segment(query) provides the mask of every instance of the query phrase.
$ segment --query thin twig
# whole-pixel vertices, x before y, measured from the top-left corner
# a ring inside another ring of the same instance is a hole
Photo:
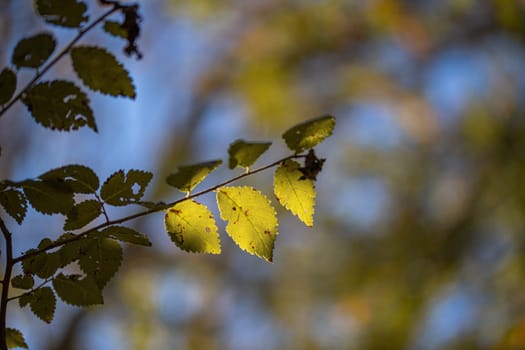
[[[62,246],[71,242],[79,240],[92,233],[109,226],[119,224],[141,217],[164,210],[172,206],[185,201],[214,191],[224,186],[239,180],[243,178],[257,173],[276,166],[289,159],[305,158],[307,155],[295,154],[280,159],[272,163],[239,175],[216,185],[196,193],[190,195],[167,204],[144,211],[127,216],[119,219],[108,221],[99,225],[89,229],[70,238],[54,242],[44,248],[27,252],[20,256],[13,259],[13,263],[15,264],[31,257],[55,248]]]
[[[49,278],[45,280],[40,284],[37,287],[33,288],[30,290],[17,296],[11,297],[7,299],[7,302],[18,299],[26,295],[28,295],[43,287],[43,286],[53,280],[51,279],[53,278]]]
[[[96,200],[98,201],[101,207],[102,213],[105,218],[106,222],[109,222],[110,220],[105,207],[104,204],[104,203],[100,197],[97,193],[94,193],[95,195]]]
[[[116,5],[109,10],[100,17],[90,24],[84,28],[80,30],[76,36],[48,63],[41,70],[37,70],[37,73],[13,99],[0,110],[0,117],[18,101],[28,90],[35,83],[51,68],[70,51],[75,44],[88,32],[94,27],[101,22],[106,18],[118,10],[122,8],[122,5]]]
[[[6,341],[6,323],[7,307],[9,287],[9,283],[11,279],[12,269],[14,264],[13,259],[13,255],[12,236],[10,232],[2,219],[0,217],[0,229],[2,232],[5,242],[6,248],[6,258],[2,290],[0,298],[0,350],[6,350],[8,349]]]

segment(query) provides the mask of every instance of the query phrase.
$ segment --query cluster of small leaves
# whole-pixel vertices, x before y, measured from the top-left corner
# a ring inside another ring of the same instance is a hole
[[[209,208],[193,199],[214,190],[221,219],[227,222],[226,232],[241,249],[271,262],[279,226],[276,211],[270,199],[252,186],[229,186],[233,181],[274,166],[274,194],[280,204],[308,226],[312,226],[315,203],[315,182],[325,160],[316,157],[314,147],[331,135],[335,124],[334,117],[325,116],[295,126],[283,134],[284,141],[293,154],[267,166],[254,170],[249,169],[271,146],[271,142],[254,142],[238,139],[228,148],[228,165],[230,169],[243,168],[245,172],[221,184],[192,195],[193,190],[223,163],[221,159],[178,167],[177,172],[167,177],[167,183],[184,193],[185,197],[169,204],[149,202],[142,200],[154,174],[140,170],[116,171],[102,183],[94,170],[82,165],[69,165],[48,171],[35,178],[17,182],[9,180],[0,181],[0,207],[19,224],[23,223],[29,207],[45,215],[64,215],[63,233],[57,239],[43,238],[37,247],[16,258],[8,258],[8,265],[22,262],[22,273],[4,282],[22,293],[2,301],[3,308],[8,301],[17,299],[20,307],[28,307],[42,321],[49,323],[53,320],[58,299],[75,307],[103,304],[103,289],[120,268],[123,257],[122,243],[151,246],[149,238],[143,234],[120,224],[133,218],[165,210],[164,220],[167,233],[176,246],[187,252],[220,254],[221,242],[215,218]],[[54,130],[71,131],[86,126],[97,132],[97,126],[87,93],[74,82],[60,79],[41,82],[42,75],[61,58],[69,54],[73,69],[81,83],[90,90],[115,97],[136,98],[135,86],[128,72],[112,53],[98,46],[77,45],[77,41],[90,29],[114,12],[123,14],[122,22],[105,20],[103,28],[107,34],[128,40],[123,53],[141,58],[136,41],[140,33],[138,5],[124,5],[119,1],[99,0],[100,5],[113,7],[110,11],[90,24],[85,2],[81,0],[34,0],[36,12],[49,24],[79,30],[74,40],[56,55],[57,40],[51,32],[41,32],[22,39],[16,44],[11,57],[12,68],[7,67],[0,70],[0,116],[18,99],[25,105],[37,123]],[[134,204],[148,209],[138,214],[111,221],[106,208],[110,206],[123,207]],[[27,348],[22,332],[8,327],[5,331],[7,346]],[[21,69],[35,70],[35,77],[16,95],[18,74]]]
[[[52,33],[44,31],[22,39],[16,44],[11,57],[12,68],[3,68],[0,72],[0,107],[8,105],[18,98],[22,101],[36,122],[47,128],[64,131],[71,131],[87,126],[97,133],[97,127],[88,96],[84,90],[72,81],[60,80],[40,81],[40,69],[44,72],[61,57],[69,53],[74,71],[84,86],[91,90],[112,96],[119,96],[134,99],[136,95],[135,87],[129,73],[113,54],[103,48],[95,46],[73,45],[76,40],[55,55],[55,59],[49,60],[56,51],[57,41]],[[35,0],[35,10],[47,23],[66,28],[80,30],[77,39],[85,33],[83,29],[89,19],[86,3],[79,0]],[[104,26],[108,34],[118,36],[128,41],[128,46],[123,50],[128,56],[134,52],[138,58],[142,56],[138,49],[136,41],[140,32],[138,9],[138,5],[124,5],[116,1],[111,3],[114,11],[120,11],[124,17],[123,23],[107,21]],[[23,69],[36,70],[35,78],[19,95],[15,95],[19,71]],[[6,111],[2,108],[1,113]]]
[[[315,202],[315,176],[322,168],[323,160],[318,159],[312,149],[332,133],[336,120],[330,116],[325,116],[296,126],[284,133],[283,137],[287,145],[295,154],[278,166],[274,175],[274,193],[279,203],[295,215],[308,226],[313,226],[313,217]],[[227,222],[226,232],[241,249],[272,262],[278,223],[276,212],[269,199],[261,192],[250,186],[224,186],[216,189],[216,199],[221,218]],[[165,212],[165,226],[173,242],[184,251],[218,254],[221,248],[217,226],[210,210],[203,205],[193,200],[178,202]],[[193,189],[221,164],[220,159],[188,166],[179,167],[178,172],[167,177],[167,183],[187,193],[188,198]],[[270,147],[271,143],[250,142],[238,140],[231,144],[228,151],[230,168],[244,167],[249,175],[249,167]],[[304,167],[290,158],[305,158]],[[311,149],[307,155],[298,154],[305,149]]]
[[[37,178],[19,182],[5,181],[0,184],[0,204],[20,225],[23,221],[29,205],[42,214],[61,214],[65,216],[63,230],[67,232],[54,241],[49,238],[43,239],[37,248],[26,252],[22,261],[23,274],[14,276],[11,281],[11,287],[26,291],[18,297],[21,308],[29,305],[32,312],[43,321],[48,323],[52,321],[56,304],[56,296],[68,304],[79,306],[103,304],[102,290],[121,265],[123,253],[121,242],[151,247],[151,242],[145,235],[126,227],[104,223],[80,233],[74,231],[83,229],[95,220],[105,216],[105,205],[119,206],[133,204],[142,204],[141,200],[145,190],[152,177],[151,173],[135,170],[114,172],[101,186],[98,176],[89,168],[79,165],[71,165],[48,171]],[[84,275],[68,274],[67,266],[75,262]],[[35,279],[40,279],[41,283],[36,283]]]
[[[214,216],[206,206],[194,200],[196,196],[214,190],[221,219],[227,221],[226,232],[241,249],[272,262],[278,224],[276,211],[268,197],[253,187],[219,185],[192,196],[191,191],[221,164],[220,159],[187,166],[180,166],[177,172],[167,177],[167,183],[185,193],[186,197],[176,201],[169,207],[141,200],[153,175],[141,170],[118,171],[109,176],[102,184],[95,172],[86,166],[71,165],[51,170],[35,178],[19,182],[7,181],[0,182],[0,204],[8,214],[21,225],[30,206],[42,214],[60,214],[65,216],[63,234],[55,240],[44,238],[36,249],[29,250],[21,257],[23,274],[11,278],[11,287],[25,291],[18,298],[20,307],[28,307],[42,321],[49,323],[53,320],[58,296],[65,303],[76,306],[103,304],[103,289],[120,267],[123,257],[122,243],[152,246],[147,236],[130,228],[118,225],[107,217],[105,206],[125,206],[133,204],[151,208],[147,213],[165,209],[165,226],[170,239],[183,251],[216,254],[221,253],[221,244]],[[326,116],[301,124],[283,134],[285,142],[294,153],[283,160],[255,171],[277,166],[274,175],[274,193],[279,203],[295,215],[308,226],[312,226],[315,201],[315,180],[305,175],[309,167],[322,165],[312,149],[332,133],[335,123],[334,117]],[[229,163],[248,170],[271,144],[237,140],[228,147]],[[70,274],[68,267],[73,262],[83,274]],[[250,174],[249,170],[225,183],[228,183]],[[19,333],[13,332],[13,342],[19,343]],[[304,147],[311,149],[308,154],[300,154]],[[303,167],[293,158],[305,160]],[[98,219],[103,223],[93,224]]]

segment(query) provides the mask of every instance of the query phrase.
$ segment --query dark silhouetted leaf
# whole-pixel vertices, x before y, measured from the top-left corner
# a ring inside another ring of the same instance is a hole
[[[87,22],[89,18],[85,13],[87,9],[87,7],[84,2],[77,0],[36,0],[35,4],[37,12],[43,17],[46,22],[60,26],[72,28],[79,28],[82,24]]]
[[[27,290],[32,288],[34,285],[34,281],[33,276],[29,274],[24,274],[26,275],[18,275],[13,277],[11,281],[12,286],[15,288]]]
[[[47,259],[47,255],[45,252],[30,257],[23,260],[22,263],[22,268],[25,274],[34,274],[41,269]],[[31,253],[36,251],[36,249],[31,249],[27,251],[27,253]]]
[[[95,219],[102,213],[101,204],[96,200],[86,200],[86,201],[76,204],[68,214],[63,228],[65,230],[74,230],[79,229],[83,227],[88,224]]]
[[[19,305],[22,309],[23,308],[29,304],[31,300],[32,296],[32,294],[23,294],[19,299]]]
[[[53,279],[53,286],[57,294],[65,303],[76,306],[85,306],[103,304],[103,298],[101,290],[98,287],[95,281],[92,277],[88,276],[80,280],[76,275],[67,276],[61,273]]]
[[[295,126],[286,131],[283,135],[283,137],[289,149],[296,152],[301,152],[304,150],[312,148],[321,142],[332,134],[335,124],[335,118],[331,116],[325,116],[308,121]]]
[[[77,240],[64,244],[58,251],[60,258],[60,264],[62,268],[73,262],[77,260],[82,256],[86,254],[89,247],[91,243],[91,238],[85,238]],[[75,237],[74,235],[68,233],[68,234],[63,235],[63,239]]]
[[[240,139],[230,144],[228,151],[229,157],[229,168],[233,170],[236,166],[245,167],[249,167],[271,146],[271,142],[258,143],[252,142],[246,142]]]
[[[66,81],[56,80],[49,82],[43,82],[33,86],[29,89],[22,99],[33,117],[37,122],[48,128],[66,131],[76,130],[81,127],[88,126],[96,132],[97,128],[87,95],[73,83]]]
[[[189,192],[193,190],[193,188],[201,182],[213,171],[221,164],[222,164],[222,160],[215,160],[187,166],[180,166],[175,174],[169,175],[166,181],[170,185],[178,189],[183,192]]]
[[[147,186],[153,177],[152,173],[138,170],[129,170],[126,174],[122,169],[109,177],[103,185],[101,189],[101,197],[108,204],[116,206],[122,206],[140,201],[144,193]]]
[[[35,274],[39,277],[43,279],[49,278],[54,275],[57,270],[61,267],[61,261],[60,256],[58,252],[46,253],[48,252],[41,252],[22,261],[22,268],[25,274]],[[44,239],[46,240],[42,240],[38,247],[40,249],[44,249],[49,245],[48,242],[52,242],[48,239]],[[27,253],[35,251],[34,249],[30,249]]]
[[[275,210],[268,199],[262,193],[251,187],[223,187],[217,191],[217,201],[220,213],[222,219],[228,221],[226,228],[228,234],[240,248],[251,254],[254,254],[267,260],[272,262],[274,244],[277,233],[277,227],[278,223]]]
[[[27,180],[21,183],[22,188],[26,197],[34,209],[44,214],[52,214],[57,213],[66,214],[70,211],[74,204],[73,193],[68,185],[61,181],[47,180]]]
[[[56,299],[55,295],[50,287],[43,287],[34,291],[31,295],[30,302],[29,300],[31,310],[38,318],[47,323],[50,323],[53,319],[56,306]]]
[[[295,215],[308,226],[313,226],[313,217],[315,201],[315,188],[312,179],[303,178],[303,173],[299,170],[300,164],[294,161],[287,160],[276,169],[274,177],[274,192],[279,202],[287,209]]]
[[[27,210],[27,201],[23,193],[18,190],[11,189],[0,192],[0,204],[10,216],[16,220],[18,224],[21,224],[25,217]]]
[[[128,243],[145,246],[150,246],[152,245],[148,237],[132,229],[126,227],[120,226],[110,226],[101,231],[100,234],[101,237],[107,237]]]
[[[104,24],[103,29],[108,33],[113,36],[118,37],[125,39],[127,39],[127,34],[128,36],[126,29],[121,26],[121,24],[115,21],[105,21]]]
[[[50,238],[44,238],[39,242],[38,249],[44,249],[50,246],[53,242]]]
[[[134,86],[131,78],[128,73],[112,54],[104,49],[97,47],[78,46],[73,48],[70,53],[73,63],[74,70],[86,86],[95,91],[114,96],[122,96],[134,99],[136,95]]]
[[[99,180],[96,174],[88,167],[81,165],[70,165],[51,170],[41,175],[39,178],[45,180],[61,180],[68,184],[74,193],[96,193],[99,186]]]
[[[13,52],[12,59],[12,63],[18,68],[22,67],[33,68],[38,68],[48,59],[53,52],[56,46],[56,42],[54,38],[51,34],[43,32],[31,37],[20,40],[17,44]]]
[[[19,330],[11,328],[6,328],[6,340],[7,346],[9,349],[16,348],[21,348],[28,349],[28,345],[26,343],[23,335]]]
[[[220,254],[221,249],[218,231],[213,215],[207,207],[194,201],[186,200],[175,205],[166,211],[165,220],[165,227],[170,236],[172,241],[180,248],[189,252],[203,253]]]
[[[17,78],[15,73],[11,69],[5,68],[0,72],[0,106],[5,104],[10,101],[13,96],[16,89],[17,82]]]
[[[118,270],[121,264],[123,255],[122,248],[119,243],[111,239],[105,238],[99,238],[95,239],[92,239],[85,254],[80,257],[79,262],[80,267],[86,274],[94,279],[97,285],[101,290],[114,275]]]
[[[60,255],[56,252],[52,252],[54,253],[47,253],[46,256],[45,262],[36,273],[37,276],[43,279],[49,278],[49,277],[53,276],[56,272],[61,266],[61,262]]]

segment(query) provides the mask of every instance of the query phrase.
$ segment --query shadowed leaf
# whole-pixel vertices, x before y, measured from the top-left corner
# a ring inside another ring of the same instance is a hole
[[[44,82],[32,86],[22,98],[22,102],[24,103],[35,120],[42,125],[47,128],[65,131],[77,130],[81,127],[88,126],[96,132],[97,128],[87,95],[73,83],[67,81],[55,80],[56,81]]]
[[[38,318],[47,323],[50,323],[53,319],[55,311],[56,305],[56,299],[55,295],[50,287],[43,287],[36,290],[31,294],[31,298],[29,303],[31,310]]]
[[[132,229],[126,227],[120,226],[113,226],[106,228],[100,232],[100,237],[106,237],[118,240],[122,242],[145,246],[152,246],[151,242],[147,236]]]
[[[219,254],[221,249],[217,226],[210,210],[205,206],[194,201],[186,200],[175,205],[166,211],[165,220],[165,227],[170,236],[171,240],[180,248],[188,252],[203,253]]]
[[[115,21],[105,21],[104,24],[103,29],[109,34],[113,36],[118,37],[125,39],[127,39],[128,34],[125,28],[122,27],[121,24]]]
[[[64,244],[58,251],[60,258],[60,266],[64,267],[73,262],[79,259],[82,255],[86,254],[90,244],[91,240],[90,238],[84,238]],[[75,237],[73,234],[67,233],[60,238],[65,239]]]
[[[214,161],[209,161],[187,166],[182,166],[178,167],[178,171],[173,174],[168,176],[167,183],[183,192],[189,192],[191,191],[222,163],[222,160],[212,160]]]
[[[55,38],[51,34],[43,32],[29,38],[25,38],[19,41],[14,49],[11,61],[18,68],[24,67],[29,68],[38,68],[46,61],[53,52],[56,46]]]
[[[78,46],[72,49],[70,53],[73,63],[74,70],[86,86],[95,91],[114,96],[119,96],[128,97],[134,99],[136,95],[134,86],[131,78],[129,74],[113,55],[104,49],[97,47]]]
[[[29,274],[24,274],[26,275],[18,275],[13,277],[11,281],[12,286],[15,288],[27,290],[32,288],[34,285],[34,281],[33,276]]]
[[[51,170],[38,177],[41,179],[46,180],[59,179],[68,184],[75,193],[95,193],[99,186],[99,180],[96,174],[88,167],[81,165],[70,165]]]
[[[6,340],[7,346],[9,349],[16,348],[21,348],[28,349],[28,345],[26,343],[23,335],[19,330],[11,328],[6,328]]]
[[[335,125],[335,118],[331,116],[325,116],[308,121],[295,126],[286,131],[282,136],[290,150],[297,152],[301,152],[304,150],[312,148],[331,135]]]
[[[108,204],[116,206],[123,206],[132,203],[139,202],[153,176],[153,174],[149,172],[137,170],[129,170],[126,174],[122,169],[121,171],[116,172],[109,177],[103,185],[101,189],[101,198]]]
[[[91,276],[95,281],[97,285],[101,290],[114,275],[118,270],[121,264],[123,255],[122,248],[119,243],[111,239],[105,238],[99,238],[91,240],[84,254],[80,256],[79,261],[80,268],[89,276]]]
[[[58,252],[46,253],[48,252],[42,252],[38,254],[25,259],[22,262],[22,268],[25,274],[35,274],[39,277],[43,279],[49,278],[54,275],[57,270],[61,267],[61,261],[60,256]],[[50,239],[46,238],[42,240],[38,246],[38,249],[44,249],[49,246],[52,242]],[[32,249],[27,252],[30,253],[36,250]]]
[[[0,106],[5,104],[10,101],[13,96],[16,89],[17,81],[17,76],[11,69],[5,68],[0,72]]]
[[[66,214],[70,211],[74,204],[73,193],[68,185],[61,181],[49,180],[27,180],[21,183],[24,193],[33,208],[38,211],[44,214],[52,214],[57,213]]]
[[[76,0],[36,0],[35,5],[37,11],[44,19],[48,23],[60,26],[72,28],[78,28],[84,23],[88,21],[88,16],[84,14],[87,11],[87,7],[84,2]]]
[[[0,204],[10,216],[16,220],[18,224],[22,223],[25,217],[27,210],[27,201],[23,193],[18,190],[11,189],[0,192]]]
[[[271,146],[271,142],[258,143],[252,142],[246,142],[240,139],[230,144],[228,151],[229,157],[229,168],[233,170],[236,166],[245,167],[249,167]]]
[[[86,200],[86,201],[76,204],[72,209],[67,215],[63,230],[74,230],[79,229],[85,226],[98,217],[102,213],[101,204],[96,200]]]
[[[67,276],[61,273],[53,279],[53,286],[57,294],[65,303],[76,306],[85,306],[103,304],[103,297],[101,291],[92,277],[88,276],[82,279],[74,275]]]

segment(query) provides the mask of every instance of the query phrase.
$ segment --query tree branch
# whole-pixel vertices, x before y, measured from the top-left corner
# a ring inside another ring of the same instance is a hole
[[[172,202],[144,211],[124,217],[119,219],[108,221],[89,229],[70,238],[54,242],[44,248],[28,252],[11,260],[15,264],[31,257],[47,251],[81,239],[92,233],[104,228],[132,220],[141,217],[164,210],[172,206],[177,204],[216,190],[224,186],[246,177],[276,166],[289,159],[305,158],[307,156],[303,154],[295,154],[285,157],[265,166],[246,172],[216,185]]]
[[[77,35],[47,64],[39,71],[37,73],[13,99],[0,110],[0,117],[2,116],[25,94],[30,87],[34,84],[51,68],[68,53],[72,48],[83,36],[106,18],[122,8],[124,6],[119,4],[115,4],[112,8],[103,14],[89,25],[79,31]]]
[[[4,273],[1,296],[0,297],[0,350],[6,350],[8,349],[6,341],[6,323],[7,307],[8,299],[9,285],[11,278],[12,269],[14,264],[13,259],[13,254],[12,239],[11,234],[4,222],[0,217],[0,229],[2,232],[5,241],[6,247],[6,263]]]

